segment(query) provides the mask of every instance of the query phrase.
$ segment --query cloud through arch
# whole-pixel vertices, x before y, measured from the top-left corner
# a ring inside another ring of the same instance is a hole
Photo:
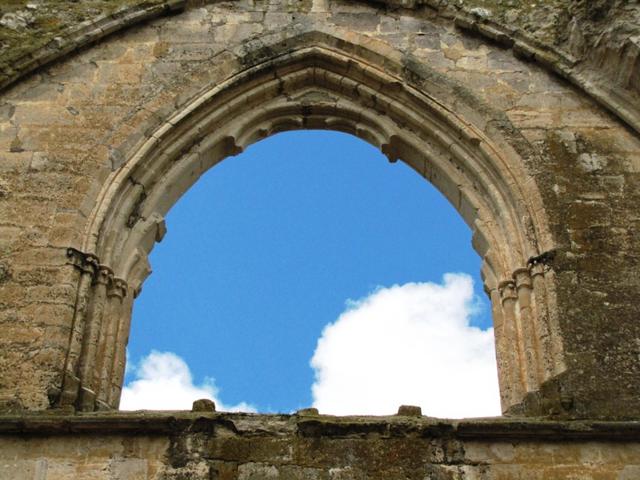
[[[380,287],[363,299],[347,302],[347,308],[337,320],[324,328],[310,363],[316,375],[312,388],[313,404],[321,413],[340,415],[386,415],[395,413],[400,404],[420,405],[424,415],[453,418],[501,415],[494,346],[493,329],[483,330],[470,324],[477,307],[471,276],[464,274],[445,274],[442,284],[427,282]],[[132,379],[123,389],[121,410],[151,409],[166,410],[190,409],[192,401],[201,398],[213,399],[222,411],[256,411],[255,407],[246,402],[229,407],[220,400],[218,388],[211,377],[196,384],[185,360],[174,353],[153,351],[132,367]]]
[[[214,401],[218,410],[225,411],[232,411],[255,412],[255,407],[243,402],[237,405],[229,406],[222,403],[219,398],[219,390],[213,378],[206,378],[199,384],[194,383],[190,369],[185,360],[173,352],[163,352],[153,351],[137,364],[130,367],[135,378],[123,388],[120,409],[125,410],[190,410],[193,402],[198,399],[206,398]]]
[[[499,396],[493,329],[483,330],[471,325],[470,321],[475,309],[472,278],[465,274],[446,274],[442,283],[411,283],[378,289],[364,299],[348,302],[348,308],[334,323],[326,325],[311,361],[316,376],[312,389],[314,404],[322,413],[342,415],[353,414],[394,414],[400,404],[420,405],[425,415],[453,418],[500,415]]]

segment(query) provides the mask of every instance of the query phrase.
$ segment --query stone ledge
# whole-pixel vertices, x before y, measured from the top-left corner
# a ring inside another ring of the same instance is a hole
[[[264,437],[294,435],[302,437],[365,438],[372,436],[385,438],[412,437],[442,437],[463,439],[520,440],[571,440],[640,441],[640,421],[559,421],[502,417],[454,420],[425,417],[381,416],[347,416],[341,417],[322,415],[312,417],[280,414],[212,413],[180,411],[141,411],[129,412],[64,415],[52,413],[0,416],[0,435],[10,436],[19,435],[114,434],[159,435],[187,432],[213,432],[218,428],[239,436]]]

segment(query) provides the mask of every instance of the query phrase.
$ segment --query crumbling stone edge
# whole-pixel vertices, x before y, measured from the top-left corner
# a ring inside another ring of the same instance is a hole
[[[425,5],[438,12],[439,16],[453,21],[458,28],[473,33],[501,46],[511,49],[516,57],[537,63],[545,69],[559,76],[584,92],[635,131],[640,134],[640,106],[625,89],[612,83],[608,85],[600,85],[595,77],[588,76],[590,69],[580,69],[585,59],[577,58],[549,44],[540,41],[520,30],[482,16],[468,7],[451,4],[440,0],[373,0],[391,7],[413,9]]]
[[[0,91],[16,83],[17,81],[41,67],[50,64],[72,52],[92,44],[113,33],[143,22],[157,18],[164,15],[181,12],[185,9],[187,0],[165,0],[164,2],[151,5],[144,3],[130,6],[111,14],[105,15],[89,20],[69,29],[62,35],[55,38],[45,46],[28,53],[17,59],[12,66],[5,65],[0,72]]]
[[[455,16],[454,22],[457,27],[477,34],[507,48],[511,48],[515,56],[522,59],[533,61],[566,80],[586,93],[607,110],[622,120],[636,132],[640,134],[640,109],[633,108],[634,104],[621,89],[614,87],[607,91],[587,75],[576,68],[582,61],[549,45],[538,41],[525,34],[521,30],[511,29],[492,20],[480,18],[467,12],[462,12]]]
[[[451,437],[469,439],[529,439],[631,441],[637,441],[640,437],[640,421],[555,421],[527,418],[487,418],[452,420],[429,417],[409,417],[399,416],[377,417],[315,415],[311,416],[280,414],[258,414],[174,411],[168,412],[139,411],[135,412],[101,413],[75,415],[53,414],[37,414],[0,416],[0,435],[55,435],[78,434],[134,434],[161,435],[199,431],[215,432],[216,428],[221,428],[232,432],[237,435],[262,436],[276,436],[287,434],[305,437],[356,438],[365,438],[371,435],[378,437]]]

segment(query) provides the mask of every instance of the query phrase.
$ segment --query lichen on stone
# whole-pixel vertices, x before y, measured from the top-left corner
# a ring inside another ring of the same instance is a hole
[[[162,3],[163,0],[83,0],[3,0],[0,4],[0,71],[13,68],[16,62],[21,58],[45,46],[67,30],[74,28],[85,22],[91,22],[101,17],[113,14],[119,11],[135,5],[152,5]]]

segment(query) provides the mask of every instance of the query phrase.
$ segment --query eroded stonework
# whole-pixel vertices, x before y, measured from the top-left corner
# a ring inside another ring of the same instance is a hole
[[[450,421],[426,418],[394,417],[351,417],[148,412],[133,414],[32,418],[25,422],[18,419],[3,419],[0,429],[0,478],[49,479],[90,478],[110,480],[249,479],[321,480],[408,479],[423,480],[500,479],[566,479],[633,480],[640,476],[640,425],[636,422],[627,424],[624,429],[608,423],[483,420]]]
[[[57,478],[31,452],[38,448],[38,435],[49,435],[74,466],[59,476],[80,475],[76,445],[112,443],[87,469],[112,472],[97,478],[181,478],[179,471],[206,455],[196,447],[201,440],[217,453],[231,434],[214,426],[228,417],[203,422],[211,439],[190,433],[201,423],[186,419],[184,465],[173,467],[172,433],[152,431],[172,416],[146,423],[143,416],[123,419],[114,413],[79,414],[118,409],[133,302],[151,268],[147,254],[166,232],[164,214],[203,172],[251,144],[277,132],[296,129],[330,129],[348,132],[380,148],[390,161],[404,161],[449,198],[473,231],[473,246],[483,260],[484,287],[492,302],[502,406],[504,415],[572,420],[558,425],[524,422],[487,421],[478,431],[487,465],[470,455],[475,443],[444,443],[437,448],[465,450],[440,461],[427,456],[429,432],[401,427],[397,447],[379,444],[389,464],[345,472],[348,460],[329,460],[344,436],[364,439],[346,448],[352,463],[377,461],[377,438],[394,438],[394,420],[355,422],[367,432],[344,430],[340,419],[323,423],[313,444],[328,455],[315,466],[311,449],[285,464],[259,458],[261,429],[253,425],[240,443],[252,452],[239,459],[224,452],[221,478],[635,478],[640,460],[631,435],[640,416],[640,324],[637,319],[640,296],[640,215],[640,102],[638,96],[637,6],[613,1],[598,16],[573,3],[566,9],[551,2],[545,9],[574,15],[569,21],[558,13],[558,25],[573,25],[569,35],[557,28],[530,29],[535,13],[522,6],[523,17],[509,24],[510,10],[484,2],[460,7],[446,2],[274,1],[187,2],[176,0],[136,4],[81,26],[40,49],[25,53],[13,67],[3,66],[0,81],[0,371],[0,411],[17,416],[0,419],[8,460],[33,472],[23,478]],[[301,424],[288,418],[248,417],[253,421],[288,425],[280,440],[285,451],[296,451]],[[534,468],[522,457],[509,467],[492,467],[505,450],[513,453],[520,441],[531,443]],[[100,423],[127,432],[106,438],[97,435]],[[208,464],[189,473],[194,478],[217,478]],[[118,466],[111,448],[133,459],[126,467]],[[576,419],[610,422],[588,427]],[[558,456],[551,438],[560,431]],[[572,431],[586,428],[590,433],[580,438]],[[87,437],[79,437],[85,421],[89,423]],[[407,448],[411,455],[392,457]]]

